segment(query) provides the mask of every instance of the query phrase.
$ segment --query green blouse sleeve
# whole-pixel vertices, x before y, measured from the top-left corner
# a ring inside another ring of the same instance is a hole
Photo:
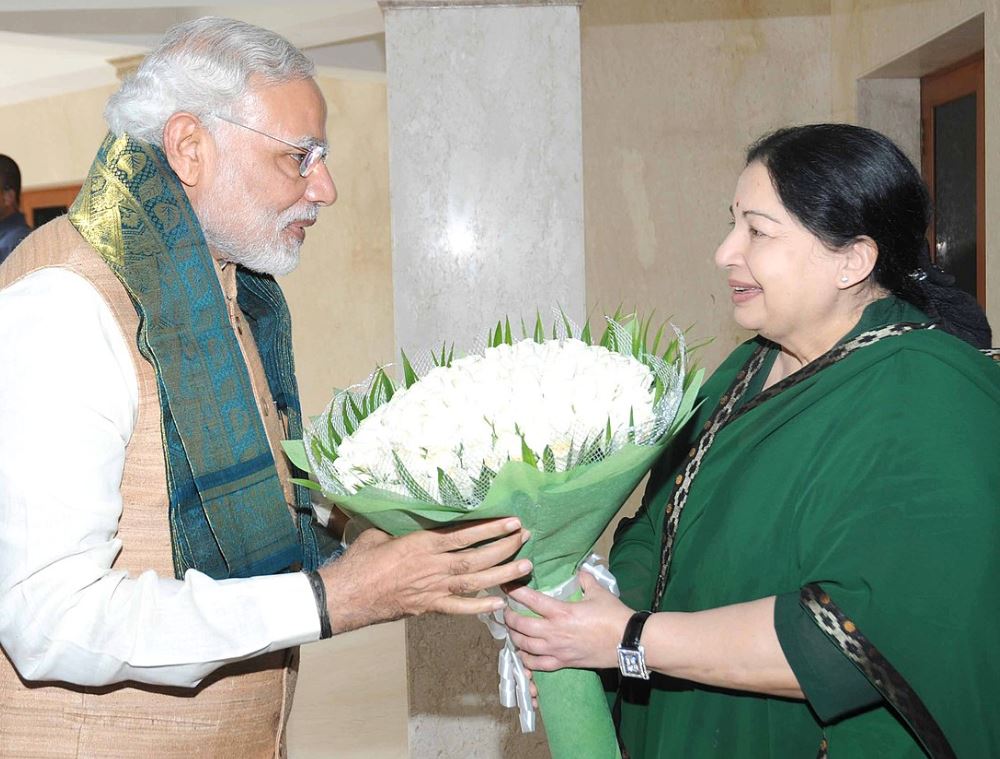
[[[881,695],[860,670],[840,652],[830,639],[816,624],[811,614],[800,605],[798,591],[776,596],[774,619],[775,629],[784,654],[797,679],[802,690],[816,714],[823,723],[833,722],[846,715],[877,704],[882,700]]]

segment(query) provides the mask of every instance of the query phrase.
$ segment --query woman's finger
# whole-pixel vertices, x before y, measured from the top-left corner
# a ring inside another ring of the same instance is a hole
[[[517,648],[519,652],[536,655],[545,655],[548,651],[548,644],[544,639],[527,636],[515,631],[509,631],[509,635],[511,640]]]
[[[537,656],[526,653],[521,654],[522,661],[526,667],[538,671],[555,671],[564,667],[555,657],[549,656]]]
[[[527,608],[543,617],[550,617],[562,611],[567,604],[525,586],[509,590],[508,595]]]

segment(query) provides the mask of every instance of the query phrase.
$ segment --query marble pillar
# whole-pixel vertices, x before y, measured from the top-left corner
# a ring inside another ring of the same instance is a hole
[[[560,307],[580,322],[585,314],[584,228],[583,223],[579,0],[381,0],[385,16],[390,158],[390,197],[396,344],[411,356],[453,340],[457,353],[476,344],[500,318],[509,315],[513,324],[533,319],[537,308],[549,321],[551,308]],[[548,756],[542,734],[520,736],[516,714],[497,707],[496,644],[476,619],[428,618],[407,622],[410,756],[416,759],[465,756],[487,759],[516,756],[522,759]]]

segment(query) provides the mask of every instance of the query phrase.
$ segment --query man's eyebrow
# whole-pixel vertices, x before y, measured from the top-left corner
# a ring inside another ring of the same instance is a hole
[[[306,150],[316,146],[320,146],[324,148],[329,148],[328,141],[309,136],[293,141]]]
[[[782,224],[782,222],[770,215],[764,212],[750,209],[741,212],[744,217],[752,215],[763,217],[777,224]],[[733,206],[729,206],[729,211],[731,216],[734,216]]]

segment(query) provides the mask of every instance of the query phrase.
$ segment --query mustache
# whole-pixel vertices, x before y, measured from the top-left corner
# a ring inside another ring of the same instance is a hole
[[[281,213],[278,219],[279,225],[282,226],[298,221],[314,221],[318,218],[319,205],[314,203],[307,203],[300,206],[294,206]]]

